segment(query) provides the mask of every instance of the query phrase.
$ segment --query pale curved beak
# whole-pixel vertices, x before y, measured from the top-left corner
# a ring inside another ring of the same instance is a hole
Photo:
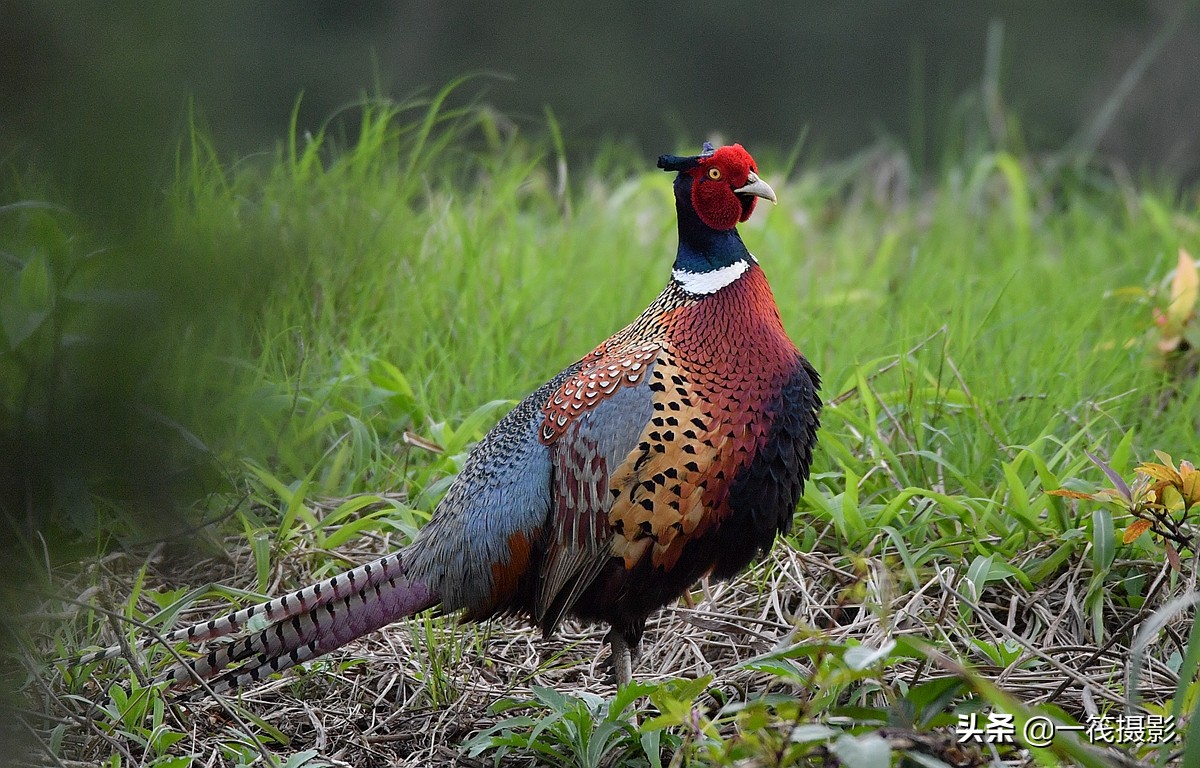
[[[774,204],[777,204],[777,198],[772,188],[764,181],[759,178],[755,172],[749,172],[747,179],[747,183],[742,187],[734,190],[735,193],[752,195],[769,200]]]

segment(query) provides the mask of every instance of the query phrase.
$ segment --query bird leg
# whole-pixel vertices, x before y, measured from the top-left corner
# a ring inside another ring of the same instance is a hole
[[[610,647],[610,660],[618,690],[632,683],[632,668],[634,660],[640,655],[640,640],[632,646],[625,636],[614,627],[610,630],[605,639]],[[637,709],[634,705],[626,719],[635,730],[639,727]]]
[[[606,640],[610,647],[610,660],[618,689],[632,683],[632,675],[633,653],[630,645],[622,633],[613,628],[607,635]]]

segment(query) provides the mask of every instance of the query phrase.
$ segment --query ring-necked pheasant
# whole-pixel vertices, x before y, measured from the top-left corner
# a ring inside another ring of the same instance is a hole
[[[691,157],[661,156],[658,167],[673,172],[680,242],[669,284],[639,317],[522,401],[477,444],[430,521],[406,549],[285,596],[168,635],[168,641],[198,643],[259,627],[167,673],[176,681],[218,676],[217,690],[238,686],[318,656],[404,617],[435,606],[477,621],[505,612],[523,615],[549,635],[566,615],[607,624],[617,682],[627,683],[648,615],[678,598],[705,574],[728,579],[771,546],[776,534],[788,530],[810,466],[818,425],[818,375],[787,337],[763,271],[734,228],[752,214],[758,197],[776,201],[749,154],[737,143]],[[92,661],[116,654],[102,651],[83,660]]]

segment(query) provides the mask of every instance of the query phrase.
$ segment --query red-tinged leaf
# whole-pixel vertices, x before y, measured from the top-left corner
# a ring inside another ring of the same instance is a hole
[[[1183,572],[1181,560],[1177,552],[1171,542],[1164,542],[1168,561],[1173,570],[1181,574]]]
[[[1133,501],[1131,492],[1128,486],[1124,480],[1118,473],[1099,458],[1090,452],[1084,450],[1086,456],[1102,470],[1116,489],[1120,492],[1122,497],[1129,503]]]
[[[1180,492],[1186,506],[1191,507],[1200,504],[1200,470],[1197,470],[1191,462],[1181,461],[1180,466],[1181,483],[1179,487]]]
[[[433,453],[440,454],[444,453],[444,448],[435,442],[425,439],[410,431],[405,431],[402,436],[403,442],[407,444]]]
[[[1058,496],[1076,499],[1098,500],[1094,494],[1085,493],[1066,489],[1056,489],[1047,491],[1048,494]]]
[[[1180,473],[1172,467],[1161,464],[1147,463],[1143,463],[1137,467],[1135,471],[1171,485],[1178,485],[1182,483]]]
[[[1137,519],[1130,524],[1124,531],[1122,539],[1123,543],[1127,545],[1131,543],[1151,527],[1151,521],[1143,519]]]

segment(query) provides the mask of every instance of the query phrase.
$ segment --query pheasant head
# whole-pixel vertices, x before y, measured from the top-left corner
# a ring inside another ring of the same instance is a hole
[[[679,228],[679,247],[673,271],[674,278],[687,292],[705,294],[714,292],[742,275],[752,258],[737,233],[736,225],[750,218],[759,197],[776,202],[775,193],[767,183],[759,178],[755,161],[741,145],[735,144],[717,149],[706,143],[702,154],[690,157],[661,155],[657,165],[664,170],[679,172],[674,185]]]
[[[776,202],[775,194],[769,185],[758,177],[756,163],[752,157],[739,143],[714,149],[706,143],[704,152],[698,156],[686,157],[663,155],[658,160],[658,167],[670,171],[678,171],[687,188],[690,206],[700,220],[711,229],[721,231],[732,229],[738,223],[748,220],[759,197]]]

